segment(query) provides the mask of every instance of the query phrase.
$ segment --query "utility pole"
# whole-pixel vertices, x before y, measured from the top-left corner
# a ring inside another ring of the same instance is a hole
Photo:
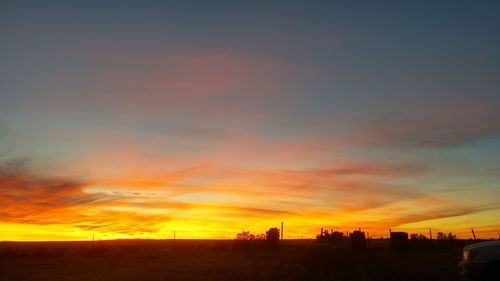
[[[474,240],[476,240],[476,236],[473,228],[471,228],[472,233]]]
[[[430,227],[429,229],[429,236],[432,241],[432,231]]]
[[[281,223],[281,240],[283,240],[284,233],[283,220]]]
[[[282,248],[283,246],[283,241],[284,231],[283,220],[281,223],[280,236],[279,247]]]

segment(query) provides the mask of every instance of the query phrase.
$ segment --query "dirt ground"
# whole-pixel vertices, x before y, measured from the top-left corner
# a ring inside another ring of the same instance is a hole
[[[429,248],[399,252],[389,249],[387,240],[370,240],[366,250],[357,250],[317,243],[313,240],[286,240],[280,248],[272,249],[258,245],[243,245],[227,240],[119,240],[113,241],[78,242],[0,242],[0,281],[45,280],[227,280],[411,280],[459,280],[457,264],[461,257],[462,247],[470,241],[457,241],[452,245],[433,245]]]

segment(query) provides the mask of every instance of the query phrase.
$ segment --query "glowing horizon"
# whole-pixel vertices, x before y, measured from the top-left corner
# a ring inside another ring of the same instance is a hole
[[[424,3],[391,4],[391,11],[367,3],[363,10],[350,4],[331,1],[309,5],[297,3],[191,3],[122,3],[118,2],[36,3],[3,3],[0,15],[0,240],[77,240],[129,238],[173,238],[204,238],[231,239],[244,229],[258,234],[285,221],[285,238],[314,238],[321,228],[345,231],[362,228],[373,237],[387,236],[388,229],[420,233],[455,232],[460,238],[469,238],[472,227],[479,238],[498,238],[500,227],[500,101],[498,17],[493,13],[498,7],[468,3],[435,4],[431,13]]]

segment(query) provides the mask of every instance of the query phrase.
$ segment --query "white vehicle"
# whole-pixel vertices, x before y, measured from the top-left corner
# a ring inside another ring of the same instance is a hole
[[[495,281],[500,281],[500,241],[489,241],[487,242],[474,243],[463,248],[463,259],[459,264],[460,274],[468,280]]]

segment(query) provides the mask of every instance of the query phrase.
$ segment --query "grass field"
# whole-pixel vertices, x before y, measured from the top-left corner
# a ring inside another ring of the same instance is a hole
[[[45,280],[194,280],[385,280],[459,280],[457,264],[461,257],[461,249],[468,241],[459,241],[451,246],[403,252],[391,251],[387,246],[387,240],[369,240],[369,249],[362,251],[345,248],[336,248],[329,245],[319,244],[312,240],[286,240],[280,249],[269,249],[254,246],[242,247],[238,246],[235,241],[207,240],[119,240],[113,241],[78,242],[0,242],[0,281]]]

